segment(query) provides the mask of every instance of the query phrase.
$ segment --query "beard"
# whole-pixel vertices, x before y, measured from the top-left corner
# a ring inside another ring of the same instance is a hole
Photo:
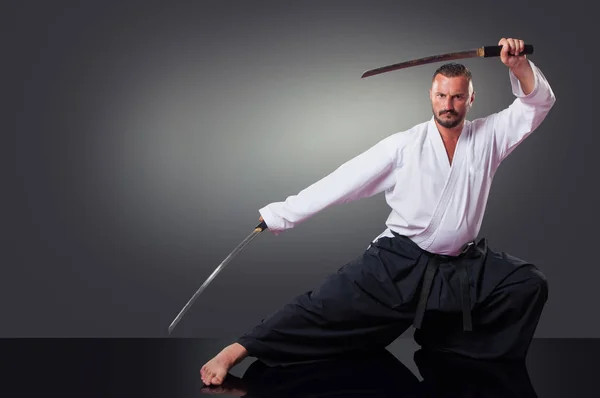
[[[434,110],[434,119],[442,126],[446,128],[453,128],[459,125],[463,121],[464,117],[462,117],[454,111],[443,111],[438,114],[437,115]],[[445,117],[448,113],[456,118],[448,119]]]

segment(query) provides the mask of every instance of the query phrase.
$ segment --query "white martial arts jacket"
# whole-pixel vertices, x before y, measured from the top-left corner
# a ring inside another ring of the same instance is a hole
[[[529,60],[535,75],[534,91],[525,96],[516,76],[509,70],[509,76],[515,100],[506,109],[486,117],[465,122],[450,165],[444,145],[433,118],[409,129],[386,137],[364,152],[345,163],[325,177],[284,201],[272,203],[259,210],[270,231],[277,236],[282,231],[293,227],[329,206],[356,200],[384,192],[386,201],[392,210],[386,222],[387,228],[373,240],[392,235],[391,230],[408,237],[423,249],[433,253],[448,255],[459,255],[465,244],[476,239],[481,226],[493,177],[500,163],[527,137],[540,125],[555,102],[555,96],[547,80],[539,69]]]

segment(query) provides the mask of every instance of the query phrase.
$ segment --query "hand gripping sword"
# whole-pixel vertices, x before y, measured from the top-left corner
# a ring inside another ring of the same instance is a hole
[[[490,57],[497,57],[501,55],[502,46],[498,45],[496,46],[486,46],[474,49],[431,56],[385,66],[365,71],[361,77],[364,78],[400,69],[426,64],[460,59],[481,57],[485,58]],[[524,51],[518,55],[525,55],[532,54],[534,49],[532,45],[528,44],[524,46]]]
[[[264,220],[254,229],[254,231],[246,237],[225,259],[213,272],[193,295],[173,321],[168,329],[169,335],[197,298],[205,289],[222,269],[257,235],[268,228]]]

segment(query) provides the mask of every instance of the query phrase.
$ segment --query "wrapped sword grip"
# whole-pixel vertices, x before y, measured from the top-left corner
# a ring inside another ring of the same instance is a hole
[[[263,220],[261,223],[256,226],[255,230],[263,231],[267,229],[268,227],[265,221]]]
[[[499,57],[502,49],[502,46],[498,45],[496,46],[484,46],[484,57]],[[528,55],[533,53],[534,49],[533,45],[527,44],[524,47],[524,51],[519,55]]]

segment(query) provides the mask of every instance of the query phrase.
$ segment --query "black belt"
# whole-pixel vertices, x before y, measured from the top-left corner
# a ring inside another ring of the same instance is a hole
[[[434,278],[439,266],[439,259],[446,256],[432,255],[429,259],[426,268],[419,300],[413,325],[418,329],[421,328],[423,319]],[[464,259],[459,257],[451,260],[452,263],[457,269],[460,281],[463,319],[463,329],[466,331],[472,331],[471,303],[470,296],[470,287],[468,275]],[[469,250],[470,244],[465,250]]]

